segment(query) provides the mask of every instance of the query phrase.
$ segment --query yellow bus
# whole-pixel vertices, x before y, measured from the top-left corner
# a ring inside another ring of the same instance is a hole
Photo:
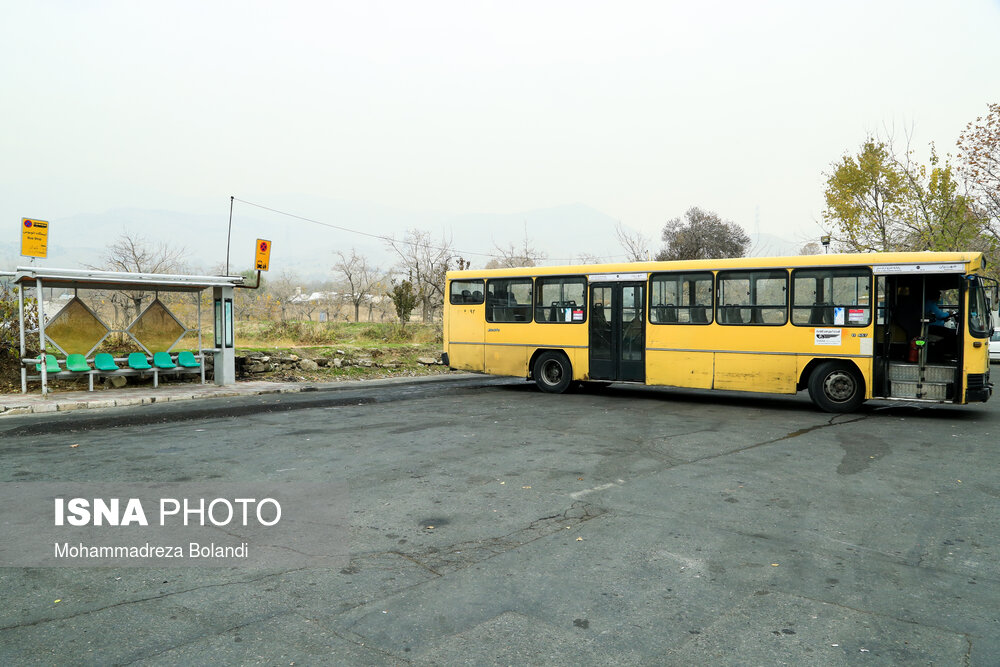
[[[542,391],[560,393],[579,383],[627,382],[666,386],[793,394],[806,388],[817,407],[830,412],[853,412],[867,398],[961,404],[986,401],[990,396],[988,342],[993,329],[987,293],[996,283],[985,277],[982,253],[922,252],[825,255],[448,271],[444,317],[444,360],[451,368],[534,380]]]

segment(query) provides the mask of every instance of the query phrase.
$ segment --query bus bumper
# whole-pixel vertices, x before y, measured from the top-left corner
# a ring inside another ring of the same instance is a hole
[[[966,402],[984,402],[988,401],[992,393],[993,385],[989,380],[989,372],[981,374],[968,374],[967,381]]]

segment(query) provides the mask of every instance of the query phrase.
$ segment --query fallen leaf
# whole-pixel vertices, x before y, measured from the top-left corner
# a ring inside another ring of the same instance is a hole
[[[779,567],[779,563],[771,563],[771,566],[774,567]]]
[[[74,444],[69,446],[71,447],[69,448],[75,448],[79,447],[79,444]]]
[[[533,487],[529,486],[522,486],[522,489],[530,489]]]
[[[576,538],[576,541],[583,541],[583,540],[582,536]]]
[[[54,603],[60,603],[61,601],[61,599],[58,599],[54,600]]]
[[[434,527],[433,525],[429,525],[425,527],[428,529],[432,529],[430,530],[434,529]]]

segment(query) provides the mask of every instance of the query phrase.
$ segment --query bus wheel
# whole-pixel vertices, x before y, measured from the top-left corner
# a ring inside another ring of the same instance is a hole
[[[537,358],[533,368],[533,374],[536,384],[542,391],[550,393],[563,393],[569,388],[572,382],[572,369],[568,359],[563,353],[550,351],[542,354]]]
[[[842,362],[829,361],[821,364],[815,368],[810,376],[808,384],[809,393],[812,400],[820,409],[829,412],[841,413],[855,411],[864,401],[864,382],[858,371],[853,365]]]

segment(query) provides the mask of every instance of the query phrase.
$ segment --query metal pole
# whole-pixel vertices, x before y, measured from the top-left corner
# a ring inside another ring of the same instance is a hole
[[[231,203],[229,220],[229,224],[227,236],[227,245],[226,268],[226,276],[230,275],[229,274],[230,244],[231,238],[231,234],[232,218],[233,210],[234,196],[231,196]]]
[[[42,282],[40,277],[36,277],[36,296],[38,311],[39,334],[40,348],[41,382],[41,391],[44,398],[47,394],[47,373],[45,331],[44,312],[42,288]]]
[[[23,285],[18,285],[19,325],[20,359],[24,360],[26,353],[25,327],[24,324],[24,299],[23,295],[24,289]],[[21,380],[22,394],[27,393],[26,370],[23,361],[21,364]]]
[[[205,373],[204,369],[205,365],[205,361],[202,346],[202,331],[201,306],[202,292],[200,291],[195,293],[197,308],[198,343],[200,368],[201,384],[205,384]]]

